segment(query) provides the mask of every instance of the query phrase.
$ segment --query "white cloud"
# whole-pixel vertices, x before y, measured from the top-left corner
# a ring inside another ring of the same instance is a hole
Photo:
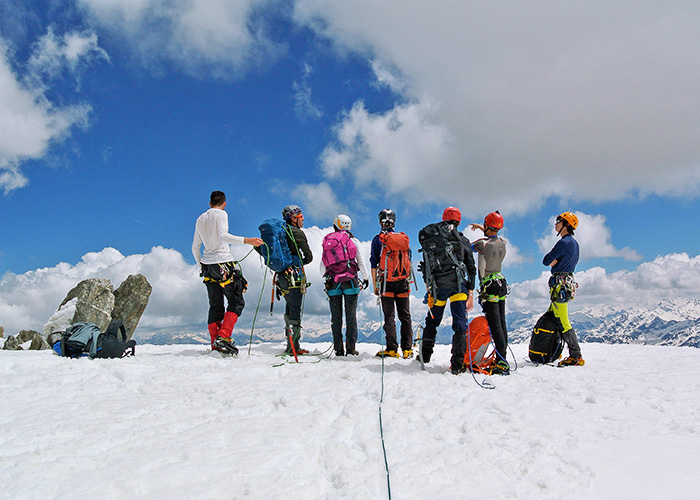
[[[65,68],[76,76],[80,69],[94,60],[101,59],[109,61],[109,56],[98,44],[97,35],[92,31],[64,33],[62,37],[55,34],[54,29],[50,27],[46,35],[40,38],[36,44],[35,49],[27,64],[28,70],[33,81],[38,84],[45,78],[57,78]]]
[[[125,256],[112,247],[86,254],[78,264],[60,263],[54,267],[37,269],[20,275],[6,273],[0,280],[0,317],[7,335],[13,335],[22,329],[33,329],[39,331],[67,294],[80,280],[91,278],[108,278],[116,288],[128,275],[140,273],[147,277],[153,288],[149,303],[138,327],[142,333],[165,328],[174,333],[185,331],[206,331],[207,296],[196,266],[188,264],[178,251],[155,246],[149,253]],[[575,274],[580,287],[572,308],[597,305],[640,306],[653,306],[665,297],[696,298],[700,293],[700,256],[690,257],[686,254],[670,254],[642,264],[632,271],[620,271],[610,274],[598,267]],[[251,247],[247,245],[231,245],[234,259],[242,260],[241,265],[249,286],[245,295],[246,305],[239,327],[245,330],[250,328],[257,308],[256,328],[282,329],[284,301],[275,302],[273,316],[269,315],[271,276],[255,251],[246,257]],[[322,237],[331,231],[331,227],[321,228],[314,226],[304,229],[315,259],[306,269],[311,286],[308,290],[304,306],[305,324],[310,327],[328,327],[329,311],[319,267]],[[547,272],[543,272],[537,279],[511,285],[512,291],[508,298],[508,311],[532,311],[546,308],[548,303]],[[379,321],[380,316],[375,296],[368,292],[362,292],[358,305],[358,320]],[[415,289],[411,298],[412,315],[416,324],[422,322],[427,310]],[[368,266],[371,241],[362,241],[360,245],[360,254]]]
[[[291,194],[293,198],[298,198],[305,213],[314,219],[332,221],[335,216],[345,210],[341,203],[338,200],[333,190],[329,184],[324,181],[316,185],[307,183],[298,184],[292,191]]]
[[[682,253],[656,257],[653,261],[640,264],[635,270],[609,273],[604,268],[596,267],[574,274],[579,286],[576,297],[569,307],[576,308],[606,305],[613,305],[623,307],[653,307],[663,298],[697,298],[700,294],[700,255],[692,257]],[[549,301],[547,282],[550,273],[544,271],[537,279],[515,284],[509,297],[509,310],[545,310]]]
[[[370,114],[362,103],[357,102],[335,130],[336,141],[323,152],[321,159],[323,173],[330,180],[350,178],[359,191],[377,186],[390,195],[401,195],[413,203],[439,200],[443,197],[461,198],[463,194],[459,178],[449,183],[439,172],[448,159],[446,155],[449,150],[450,136],[445,128],[433,124],[425,117],[433,111],[430,106],[411,103],[396,107],[385,114]]]
[[[585,261],[600,258],[607,258],[611,257],[622,258],[626,260],[641,260],[641,256],[635,250],[628,247],[618,249],[611,243],[612,235],[606,224],[606,217],[602,215],[591,215],[575,211],[579,221],[578,227],[575,231],[575,237],[580,246],[580,259]],[[549,221],[549,230],[537,241],[540,251],[544,254],[548,253],[559,239],[553,227],[557,216],[552,216]]]
[[[337,127],[337,139],[322,158],[328,179],[344,170],[361,185],[368,186],[377,179],[376,188],[390,194],[399,193],[413,202],[456,200],[471,214],[491,198],[491,187],[497,187],[504,211],[521,213],[541,204],[548,196],[592,200],[611,200],[638,192],[671,195],[697,195],[700,190],[700,143],[697,139],[700,105],[695,90],[700,83],[700,64],[694,55],[700,48],[696,27],[700,21],[700,8],[696,2],[657,3],[640,9],[637,2],[587,2],[583,3],[539,2],[406,2],[402,0],[341,2],[325,0],[299,0],[295,7],[295,20],[333,42],[340,51],[355,51],[374,63],[376,77],[404,97],[391,111],[371,115],[358,102]],[[402,118],[412,111],[413,122]]]
[[[79,4],[86,10],[93,21],[119,36],[150,69],[165,61],[178,64],[182,70],[195,76],[206,75],[224,79],[238,78],[250,70],[264,65],[275,60],[286,51],[286,46],[272,40],[265,22],[260,13],[264,8],[277,9],[280,3],[274,0],[183,0],[176,2],[169,0],[79,0]]]
[[[56,107],[48,100],[44,93],[43,85],[30,77],[31,83],[25,83],[22,77],[15,72],[11,64],[9,51],[0,37],[0,188],[6,193],[24,186],[29,182],[19,166],[26,160],[40,158],[45,154],[52,143],[65,139],[75,126],[86,126],[90,109],[88,105],[77,105]]]
[[[293,96],[294,106],[297,115],[303,118],[308,117],[317,119],[324,115],[319,106],[313,102],[312,95],[312,90],[309,81],[310,76],[313,74],[313,69],[307,62],[303,66],[303,72],[301,80],[293,82],[293,88],[294,92]]]

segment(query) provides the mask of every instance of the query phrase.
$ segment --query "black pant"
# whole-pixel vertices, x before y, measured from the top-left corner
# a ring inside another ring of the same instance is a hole
[[[405,280],[395,282],[388,282],[382,286],[382,290],[381,303],[384,320],[383,328],[386,336],[386,349],[390,351],[398,351],[399,345],[397,339],[396,323],[395,319],[397,315],[401,324],[400,330],[401,340],[401,350],[408,350],[412,348],[413,339],[412,336],[412,322],[410,310],[410,284]]]
[[[453,332],[451,354],[451,368],[457,369],[462,367],[466,350],[466,335],[468,320],[466,305],[466,293],[462,293],[460,300],[452,300],[459,291],[455,289],[437,289],[436,303],[430,308],[426,317],[422,345],[421,356],[424,362],[429,362],[433,352],[437,334],[437,329],[441,323],[446,305],[446,301],[449,300],[452,317],[452,326]]]
[[[356,313],[358,297],[358,293],[350,294],[341,293],[336,295],[329,295],[330,308],[331,314],[331,325],[334,347],[336,353],[344,352],[342,331],[343,319],[343,302],[345,307],[346,331],[346,340],[345,347],[348,352],[355,351],[357,339],[357,326]],[[350,281],[340,284],[338,291],[355,288],[354,282]]]
[[[301,325],[301,313],[303,298],[303,294],[300,285],[296,282],[291,274],[287,273],[279,273],[277,279],[277,286],[284,292],[283,295],[285,302],[285,315],[292,325]]]
[[[246,284],[245,280],[240,272],[234,269],[232,262],[219,264],[202,264],[202,269],[209,300],[208,324],[221,322],[226,311],[235,313],[239,317],[245,305],[243,294],[243,290]],[[231,281],[222,287],[220,283],[230,279]],[[224,308],[224,297],[225,297],[228,305]]]
[[[508,338],[505,315],[505,300],[500,300],[497,302],[482,301],[482,308],[488,323],[491,335],[497,355],[499,360],[506,360],[507,354],[507,348]]]

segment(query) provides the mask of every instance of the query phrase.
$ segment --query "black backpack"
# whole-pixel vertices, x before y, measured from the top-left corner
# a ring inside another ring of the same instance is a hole
[[[135,355],[135,350],[136,340],[127,340],[126,330],[121,320],[116,319],[111,321],[106,331],[98,337],[96,358],[121,358]]]
[[[423,263],[422,270],[424,274],[425,281],[429,288],[447,282],[459,285],[463,281],[467,270],[463,260],[465,251],[458,232],[452,225],[441,223],[432,223],[419,230],[418,237],[421,247],[419,251],[423,253]]]
[[[536,364],[550,363],[559,358],[563,350],[564,343],[561,335],[563,328],[560,321],[551,310],[549,310],[539,318],[533,330],[529,345],[529,359]]]

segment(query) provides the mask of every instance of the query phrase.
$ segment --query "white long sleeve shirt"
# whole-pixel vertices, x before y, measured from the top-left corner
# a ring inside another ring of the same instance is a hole
[[[203,213],[196,221],[194,236],[192,247],[192,253],[197,263],[206,264],[217,264],[232,261],[233,258],[228,244],[244,244],[244,237],[236,236],[228,233],[228,215],[224,210],[217,208],[210,208],[207,212]],[[203,255],[200,255],[200,248],[203,243],[204,249]]]

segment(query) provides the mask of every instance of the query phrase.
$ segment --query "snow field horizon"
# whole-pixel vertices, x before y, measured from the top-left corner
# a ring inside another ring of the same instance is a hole
[[[360,357],[319,359],[312,356],[276,367],[283,344],[274,342],[242,348],[239,359],[225,358],[199,345],[137,345],[136,357],[114,360],[64,359],[48,351],[0,351],[0,392],[5,402],[0,410],[0,469],[5,477],[0,498],[268,498],[388,498],[378,414],[382,382],[382,361],[374,356],[380,345],[359,343]],[[694,494],[700,482],[693,472],[700,461],[700,352],[693,348],[628,345],[582,344],[586,366],[567,368],[526,365],[527,344],[511,344],[519,369],[508,377],[490,377],[497,388],[484,391],[469,374],[449,375],[449,345],[439,345],[425,372],[415,360],[384,360],[382,419],[393,498],[464,499],[495,495],[505,498],[663,498],[670,492]],[[668,373],[668,366],[684,367],[681,372]]]

